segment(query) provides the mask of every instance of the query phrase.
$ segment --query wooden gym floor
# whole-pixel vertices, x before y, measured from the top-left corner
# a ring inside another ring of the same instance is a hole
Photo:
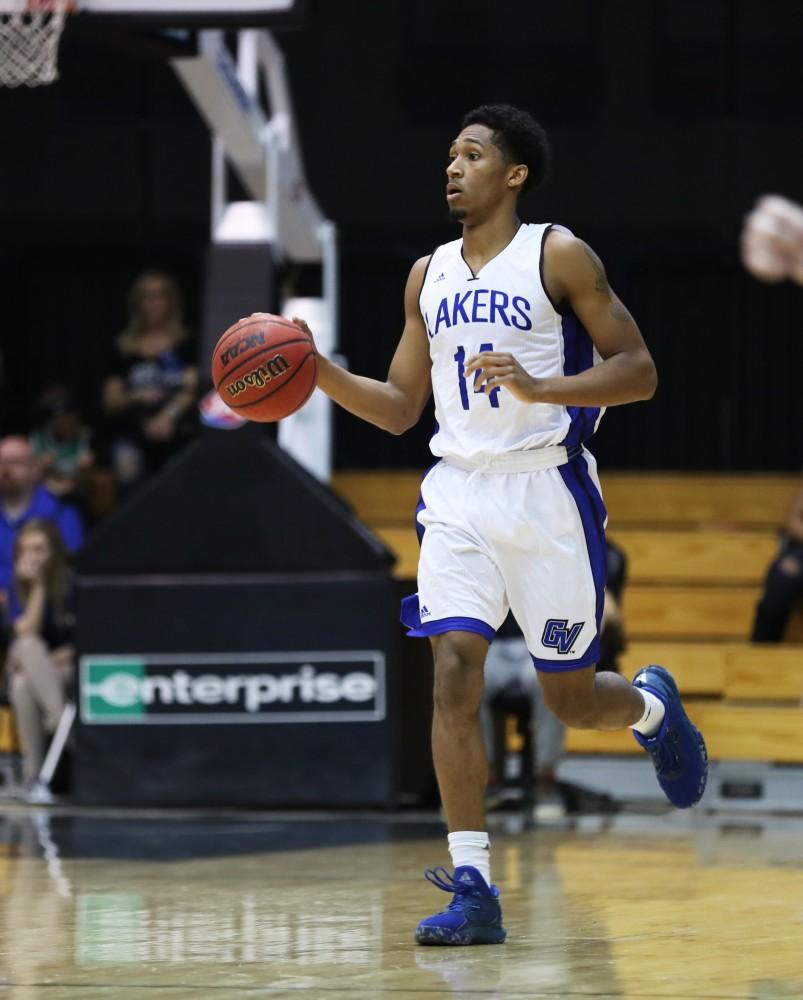
[[[416,922],[448,899],[422,879],[423,868],[447,861],[437,816],[288,816],[277,814],[102,813],[8,808],[0,814],[0,1000],[181,1000],[273,998],[488,998],[519,997],[609,1000],[786,1000],[803,998],[803,818],[718,817],[702,812],[582,818],[569,825],[525,830],[517,817],[497,820],[506,826],[494,833],[494,877],[502,890],[509,940],[505,945],[464,949],[419,948],[411,940]]]

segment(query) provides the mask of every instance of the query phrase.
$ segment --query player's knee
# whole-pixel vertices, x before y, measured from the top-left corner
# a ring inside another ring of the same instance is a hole
[[[448,713],[456,712],[461,714],[476,713],[481,703],[483,684],[482,665],[458,644],[442,639],[435,656],[434,677],[434,704],[438,711]]]

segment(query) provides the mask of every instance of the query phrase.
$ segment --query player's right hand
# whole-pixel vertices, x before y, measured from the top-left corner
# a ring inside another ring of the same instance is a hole
[[[291,317],[291,322],[296,325],[309,336],[316,355],[319,354],[315,341],[314,336],[306,321],[299,317]],[[252,318],[258,316],[263,316],[270,315],[263,312],[251,313],[249,317],[244,317],[239,320],[242,322],[246,319]]]

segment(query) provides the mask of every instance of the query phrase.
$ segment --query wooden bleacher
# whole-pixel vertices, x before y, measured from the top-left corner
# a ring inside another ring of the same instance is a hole
[[[8,705],[0,704],[0,755],[19,753],[19,748],[18,739],[12,711]]]
[[[785,513],[793,492],[799,485],[799,477],[792,475],[742,475],[631,473],[608,473],[603,476],[603,486],[612,528],[644,526],[653,527],[701,527],[775,530]],[[334,476],[333,487],[369,525],[404,526],[410,524],[420,490],[421,472],[409,470],[340,472]]]
[[[686,698],[689,713],[705,731],[711,758],[803,763],[803,645],[755,646],[747,642],[764,573],[777,548],[777,532],[800,480],[794,475],[637,474],[617,473],[603,476],[603,488],[609,513],[609,534],[626,552],[630,563],[623,609],[630,645],[622,666],[629,677],[646,662],[662,662],[671,667]],[[336,475],[333,487],[398,556],[394,574],[401,579],[415,579],[418,545],[412,519],[420,488],[420,472],[387,472],[346,472]],[[580,753],[635,753],[638,749],[629,733],[569,732],[567,750]],[[799,616],[789,635],[803,638],[803,617]]]

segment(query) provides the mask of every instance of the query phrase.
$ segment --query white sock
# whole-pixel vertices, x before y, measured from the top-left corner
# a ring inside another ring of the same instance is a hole
[[[628,728],[638,731],[644,737],[651,737],[657,733],[665,715],[665,705],[659,698],[650,691],[640,688],[638,689],[644,700],[645,709],[642,717]]]
[[[479,871],[486,883],[490,886],[490,852],[489,837],[487,832],[470,831],[459,831],[448,834],[448,846],[454,868],[466,865],[472,866]]]

